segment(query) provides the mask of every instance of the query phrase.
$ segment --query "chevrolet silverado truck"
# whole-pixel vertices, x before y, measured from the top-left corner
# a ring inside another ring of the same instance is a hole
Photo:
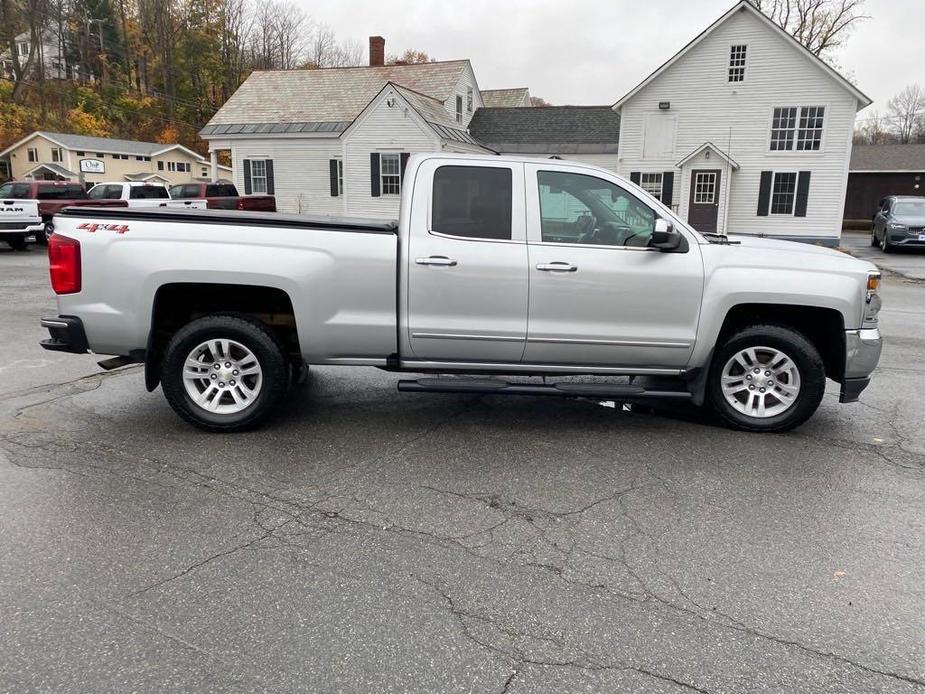
[[[33,200],[0,199],[0,241],[4,241],[14,250],[25,250],[30,242],[34,242],[36,235],[43,233],[44,225],[38,211],[38,202]]]
[[[881,356],[879,274],[873,265],[821,247],[747,236],[737,238],[698,233],[642,189],[608,171],[581,163],[509,157],[435,154],[411,156],[403,178],[398,222],[204,210],[63,210],[48,250],[59,315],[41,319],[51,336],[42,342],[44,349],[110,355],[103,368],[143,362],[147,390],[161,386],[170,405],[184,419],[209,431],[240,431],[265,421],[308,365],[370,366],[414,375],[398,381],[399,391],[572,397],[629,403],[676,400],[711,406],[732,427],[759,432],[788,430],[809,419],[821,402],[827,378],[840,384],[840,402],[856,401]]]
[[[36,241],[44,243],[52,230],[52,221],[55,214],[66,207],[83,206],[128,206],[124,200],[91,200],[81,184],[62,181],[36,181],[11,181],[0,185],[0,200],[37,201],[38,210],[43,222],[43,228],[35,234]]]
[[[250,195],[240,196],[236,187],[230,183],[189,183],[172,186],[169,190],[171,201],[199,201],[204,200],[208,209],[240,210],[270,212],[276,212],[276,201],[273,195]],[[167,203],[167,207],[178,207],[178,202]]]

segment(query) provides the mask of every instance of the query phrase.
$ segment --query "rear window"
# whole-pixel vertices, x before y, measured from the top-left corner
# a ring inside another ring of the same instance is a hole
[[[27,183],[7,183],[0,186],[0,198],[9,199],[30,199],[30,193],[31,185]]]
[[[512,237],[512,172],[509,168],[460,166],[441,166],[435,172],[433,182],[433,196],[432,231],[455,236],[509,241]]]
[[[216,185],[206,185],[206,197],[238,197],[238,193],[234,185],[224,184]]]
[[[169,197],[168,194],[167,189],[162,186],[150,185],[143,186],[136,186],[130,187],[130,199],[165,199]]]
[[[67,185],[52,185],[54,186],[42,185],[38,186],[37,199],[43,200],[66,199],[82,199],[86,198],[83,187],[79,184]]]

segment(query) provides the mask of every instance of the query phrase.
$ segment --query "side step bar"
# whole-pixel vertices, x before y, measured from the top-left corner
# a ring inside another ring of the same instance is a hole
[[[511,383],[499,380],[451,379],[435,379],[402,380],[398,382],[398,390],[404,392],[461,393],[571,397],[582,397],[613,400],[684,399],[692,399],[692,394],[687,391],[649,390],[637,385],[619,384],[569,383],[548,384]]]

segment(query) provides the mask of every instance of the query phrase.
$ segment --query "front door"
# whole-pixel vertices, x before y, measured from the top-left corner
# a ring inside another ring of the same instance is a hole
[[[647,246],[658,214],[662,214],[613,181],[550,164],[528,165],[526,169],[529,264],[530,268],[528,338],[523,362],[558,365],[680,369],[688,363],[695,342],[703,285],[703,267],[698,243],[687,239],[678,252],[660,252]]]
[[[522,164],[480,162],[476,165],[459,165],[453,160],[426,160],[417,171],[411,215],[408,260],[408,338],[414,360],[518,363],[522,357],[526,339],[528,287]]]
[[[717,226],[721,176],[721,170],[692,170],[688,219],[688,223],[700,232],[717,233]]]

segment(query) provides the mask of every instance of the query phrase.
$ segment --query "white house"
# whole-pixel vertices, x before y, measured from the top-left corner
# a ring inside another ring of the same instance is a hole
[[[278,210],[302,213],[386,217],[397,217],[404,164],[411,153],[436,151],[457,152],[491,152],[467,133],[470,118],[482,104],[479,88],[469,60],[463,60],[407,65],[383,65],[384,39],[371,37],[371,66],[312,70],[254,72],[202,130],[215,162],[217,150],[231,150],[235,182],[244,192],[276,194]]]
[[[280,210],[366,216],[397,216],[403,154],[426,151],[486,151],[577,160],[608,168],[636,182],[701,231],[759,234],[836,245],[840,234],[855,114],[871,103],[868,97],[746,1],[742,0],[612,106],[530,107],[527,88],[480,91],[468,60],[401,66],[382,66],[383,39],[371,38],[371,67],[254,73],[201,132],[213,151],[231,149],[236,182],[247,191],[263,192],[273,185]]]
[[[39,66],[43,67],[45,79],[66,79],[77,80],[82,78],[92,81],[93,75],[82,73],[78,65],[70,64],[66,55],[67,51],[63,38],[54,26],[43,30],[40,42],[35,46],[32,70],[36,71]],[[23,32],[14,38],[13,47],[0,51],[0,77],[13,81],[17,78],[13,66],[13,55],[11,50],[15,50],[20,65],[24,66],[32,49],[32,41],[30,32]]]
[[[748,2],[741,1],[613,105],[621,117],[617,172],[628,176],[672,205],[684,219],[700,230],[763,234],[835,245],[840,235],[856,112],[872,103],[869,98]]]

